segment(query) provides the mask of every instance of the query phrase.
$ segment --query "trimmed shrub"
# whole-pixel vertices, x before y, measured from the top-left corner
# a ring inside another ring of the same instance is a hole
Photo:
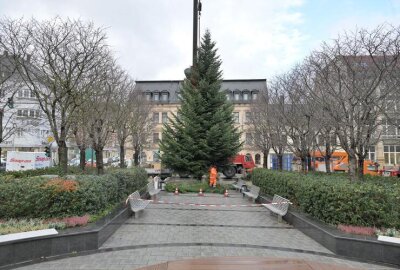
[[[81,175],[72,180],[56,178],[57,179],[47,179],[38,177],[11,179],[6,179],[0,178],[0,218],[46,218],[57,217],[80,216],[87,214],[95,214],[105,209],[111,205],[121,202],[132,192],[145,186],[147,182],[147,175],[144,169],[139,168],[135,169],[116,170],[102,176],[88,175]]]
[[[358,226],[383,227],[391,227],[400,228],[400,182],[387,179],[374,177],[364,181],[350,182],[346,175],[320,175],[310,174],[306,175],[292,172],[282,172],[263,169],[255,169],[252,175],[252,181],[255,185],[260,186],[262,192],[271,195],[277,194],[287,198],[304,212],[326,223],[335,225],[344,224]]]

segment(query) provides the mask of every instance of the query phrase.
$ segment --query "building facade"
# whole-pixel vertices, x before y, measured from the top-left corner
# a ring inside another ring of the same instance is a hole
[[[155,165],[160,162],[159,153],[159,142],[162,137],[163,124],[168,122],[168,118],[172,118],[177,112],[180,105],[179,97],[182,81],[176,80],[171,81],[136,81],[136,89],[142,92],[151,104],[151,113],[150,118],[152,122],[153,128],[152,132],[149,137],[147,145],[144,148],[141,155],[141,162]],[[243,143],[243,147],[239,153],[251,155],[257,166],[262,166],[263,158],[262,152],[254,146],[254,137],[250,130],[250,103],[257,99],[260,93],[266,90],[266,79],[253,79],[241,80],[223,80],[221,90],[225,92],[228,101],[232,102],[234,106],[234,110],[233,115],[236,125],[242,133],[241,139]]]

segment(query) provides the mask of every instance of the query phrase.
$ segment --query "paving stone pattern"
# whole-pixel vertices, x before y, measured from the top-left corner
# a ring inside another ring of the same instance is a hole
[[[268,210],[261,207],[237,207],[233,208],[219,207],[207,207],[179,205],[150,204],[138,219],[130,218],[104,243],[99,252],[91,255],[72,257],[30,265],[18,269],[61,269],[65,270],[76,269],[135,269],[145,266],[173,260],[202,257],[225,256],[255,256],[303,259],[326,263],[355,267],[359,269],[393,269],[388,267],[347,260],[337,257],[331,252],[288,224],[277,222],[277,217],[270,215]],[[157,199],[167,201],[191,203],[222,204],[253,204],[238,193],[233,194],[228,198],[218,195],[199,197],[193,194],[174,196],[170,194],[162,193]]]

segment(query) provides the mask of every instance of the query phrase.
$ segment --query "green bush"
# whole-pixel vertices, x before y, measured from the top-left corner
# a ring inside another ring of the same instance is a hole
[[[49,185],[49,182],[53,180],[37,177],[10,179],[0,178],[0,218],[43,218],[73,216],[80,216],[86,214],[95,214],[102,211],[111,205],[122,201],[132,192],[145,186],[147,182],[147,175],[144,169],[135,169],[115,170],[107,174],[101,176],[89,175],[78,175],[75,180],[63,181],[61,179],[60,184],[66,183],[70,185]]]
[[[392,227],[400,228],[400,181],[378,177],[369,177],[366,181],[350,182],[346,175],[330,175],[310,174],[306,175],[292,172],[282,172],[263,169],[255,169],[252,175],[252,181],[255,185],[260,186],[262,193],[272,195],[277,194],[287,198],[304,212],[326,223],[337,225],[338,224],[345,224],[359,226]]]
[[[168,192],[175,192],[175,188],[178,187],[179,192],[182,193],[198,193],[200,189],[201,188],[204,193],[213,193],[224,194],[226,188],[227,189],[231,189],[231,185],[219,185],[219,184],[214,188],[209,187],[208,183],[202,182],[171,182],[166,184],[165,190]]]
[[[1,172],[0,175],[0,179],[20,178],[24,178],[29,177],[45,175],[63,175],[61,168],[59,166],[55,166],[53,167],[43,168],[31,170],[19,171],[13,171]],[[86,172],[82,172],[79,167],[75,166],[69,166],[68,169],[68,174],[76,174],[93,173],[95,170],[95,168],[86,168]]]

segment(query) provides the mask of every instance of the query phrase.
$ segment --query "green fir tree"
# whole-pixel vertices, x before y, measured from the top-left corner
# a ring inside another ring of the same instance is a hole
[[[160,144],[161,156],[163,164],[179,173],[188,173],[200,179],[202,175],[207,173],[208,169],[212,165],[222,166],[228,163],[229,158],[235,156],[241,147],[240,138],[240,133],[234,125],[233,114],[233,105],[226,100],[225,93],[221,91],[222,78],[221,63],[215,47],[215,42],[212,42],[210,32],[206,31],[198,51],[198,58],[197,65],[191,69],[190,75],[183,81],[181,92],[181,105],[176,116],[164,125],[162,140]]]

